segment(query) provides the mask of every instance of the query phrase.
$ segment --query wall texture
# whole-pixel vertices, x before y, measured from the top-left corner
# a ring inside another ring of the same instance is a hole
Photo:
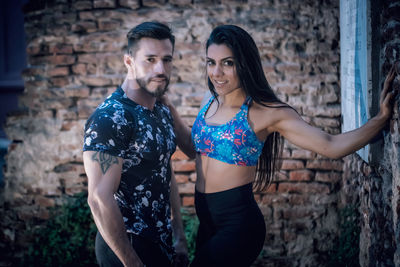
[[[170,24],[177,38],[173,74],[169,95],[188,124],[194,122],[205,87],[204,41],[215,26],[226,23],[242,26],[252,34],[259,48],[268,80],[281,99],[294,106],[306,121],[330,133],[340,133],[339,45],[339,1],[253,0],[244,1],[234,0],[110,0],[31,0],[25,11],[25,27],[27,38],[28,68],[24,71],[25,91],[19,100],[21,109],[8,118],[6,132],[12,143],[8,152],[5,173],[5,186],[0,193],[0,244],[3,260],[6,256],[21,257],[24,247],[30,238],[26,233],[28,223],[40,223],[49,218],[49,208],[61,203],[66,195],[72,195],[87,189],[87,182],[82,163],[83,124],[96,106],[121,83],[125,72],[122,60],[126,32],[138,23],[149,20],[160,20]],[[267,236],[262,254],[255,265],[264,266],[323,266],[338,234],[337,215],[338,192],[341,182],[343,162],[339,160],[330,160],[287,144],[284,153],[283,168],[266,193],[256,195],[267,225]],[[183,206],[192,210],[195,176],[194,163],[178,151],[174,156],[173,164],[178,180]]]
[[[399,95],[397,95],[394,105],[394,113],[390,123],[383,133],[383,139],[374,144],[376,148],[374,152],[379,154],[375,163],[368,165],[356,155],[347,156],[344,160],[343,189],[340,194],[341,203],[352,203],[359,206],[361,226],[359,262],[361,266],[400,266],[400,200],[399,196],[400,186],[399,126]],[[391,65],[396,61],[400,60],[400,2],[387,0],[373,3],[373,13],[375,17],[373,33],[375,40],[374,48],[376,51],[375,62],[379,62],[375,73],[377,81],[375,85],[379,88],[378,93],[383,87],[383,83]],[[394,81],[393,88],[400,90],[400,78]]]

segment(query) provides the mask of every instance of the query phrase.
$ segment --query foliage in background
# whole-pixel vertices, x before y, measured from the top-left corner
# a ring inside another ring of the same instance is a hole
[[[97,230],[91,215],[90,209],[87,203],[87,193],[83,192],[71,197],[69,197],[65,205],[53,208],[51,211],[51,218],[41,227],[33,231],[34,240],[28,247],[27,254],[20,266],[97,266],[94,249],[95,241],[95,237]],[[182,217],[184,229],[188,244],[189,259],[193,260],[195,248],[195,243],[199,222],[195,214],[191,214],[182,208]]]
[[[189,260],[192,261],[194,257],[195,249],[195,245],[198,227],[199,226],[199,222],[197,217],[195,214],[191,214],[187,211],[183,209],[181,209],[182,218],[184,227],[184,230],[187,241],[188,248]]]
[[[350,205],[352,206],[347,206],[340,210],[339,211],[339,227],[340,233],[338,243],[335,247],[330,256],[330,260],[328,266],[333,267],[341,266],[346,267],[359,267],[359,239],[360,235],[359,214],[357,207]]]
[[[44,226],[34,231],[34,240],[28,249],[27,256],[22,264],[24,266],[97,266],[94,250],[95,236],[97,229],[92,218],[90,210],[87,201],[87,193],[83,192],[69,198],[66,204],[51,210],[51,217]]]

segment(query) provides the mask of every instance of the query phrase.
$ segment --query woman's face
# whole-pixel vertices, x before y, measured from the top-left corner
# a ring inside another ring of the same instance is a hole
[[[230,48],[223,44],[219,45],[213,44],[208,47],[207,54],[207,74],[215,89],[218,95],[226,95],[235,90],[236,89],[240,88],[240,82],[236,70],[235,62],[233,54]]]

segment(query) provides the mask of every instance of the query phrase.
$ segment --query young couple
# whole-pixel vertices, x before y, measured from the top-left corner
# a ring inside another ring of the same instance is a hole
[[[188,266],[187,248],[180,215],[180,201],[176,181],[171,168],[170,159],[177,145],[191,158],[195,158],[197,175],[195,197],[196,213],[200,220],[195,257],[189,266],[250,266],[262,249],[265,237],[265,223],[253,195],[253,186],[263,190],[269,185],[274,173],[279,167],[277,163],[282,149],[281,136],[298,146],[331,158],[339,158],[354,152],[368,143],[385,125],[392,112],[390,101],[394,94],[391,90],[391,84],[396,74],[393,67],[387,77],[381,95],[379,113],[360,128],[343,134],[331,135],[307,124],[293,108],[278,99],[265,78],[258,50],[254,41],[248,33],[239,27],[232,25],[217,26],[212,32],[206,44],[207,71],[209,92],[205,96],[198,116],[191,130],[183,123],[175,109],[164,95],[167,89],[171,72],[175,39],[169,27],[157,22],[145,22],[132,29],[127,35],[128,47],[124,60],[127,71],[126,80],[94,112],[88,120],[85,127],[83,155],[85,168],[88,178],[88,200],[98,231],[96,239],[96,256],[100,266]],[[171,243],[174,234],[175,245]]]

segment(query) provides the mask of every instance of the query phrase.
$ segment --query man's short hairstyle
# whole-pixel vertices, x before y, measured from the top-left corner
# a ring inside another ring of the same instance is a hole
[[[127,53],[132,56],[135,54],[139,40],[146,37],[149,38],[153,38],[159,40],[169,39],[174,47],[175,39],[174,35],[172,34],[172,30],[166,25],[162,23],[155,21],[145,22],[138,25],[130,30],[127,35],[128,42]]]

